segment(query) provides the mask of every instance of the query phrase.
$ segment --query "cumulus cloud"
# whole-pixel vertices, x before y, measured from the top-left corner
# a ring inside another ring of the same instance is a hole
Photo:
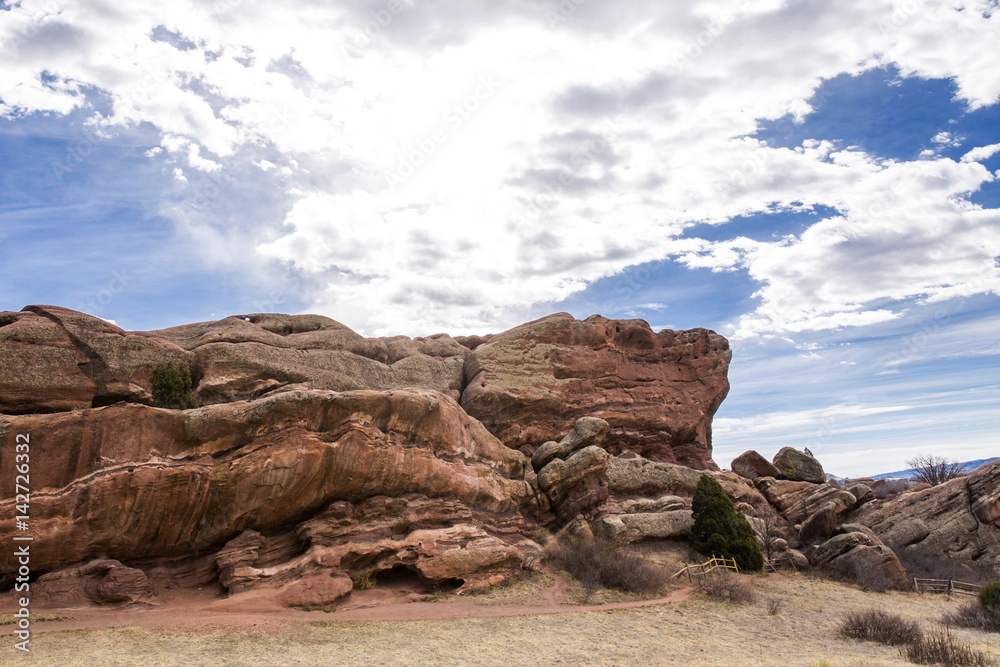
[[[90,109],[93,124],[106,133],[147,122],[159,130],[161,141],[148,155],[166,160],[178,178],[242,176],[282,190],[291,201],[282,218],[246,210],[247,217],[213,237],[197,206],[170,210],[197,245],[218,250],[247,228],[254,262],[279,262],[307,277],[309,310],[324,312],[368,333],[497,330],[540,303],[555,302],[631,265],[672,257],[692,267],[747,271],[759,284],[760,307],[740,319],[733,332],[741,336],[869,324],[897,317],[906,298],[938,299],[998,290],[994,257],[1000,254],[996,212],[969,205],[964,197],[995,177],[977,162],[990,147],[970,151],[961,163],[938,158],[899,164],[817,137],[796,149],[775,148],[751,138],[761,119],[809,116],[809,102],[822,79],[893,64],[906,76],[951,78],[969,109],[995,103],[1000,93],[1000,74],[991,59],[999,20],[985,2],[922,2],[901,7],[885,1],[836,3],[721,0],[634,3],[468,2],[263,3],[252,0],[151,5],[126,0],[115,7],[89,0],[64,7],[46,0],[26,0],[0,14],[0,53],[6,68],[0,83],[0,116]],[[722,224],[736,216],[823,205],[839,212],[796,236],[765,243],[740,237],[712,242],[680,234],[694,223]]]

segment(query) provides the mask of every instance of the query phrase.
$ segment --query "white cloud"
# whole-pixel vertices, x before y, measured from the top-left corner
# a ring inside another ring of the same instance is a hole
[[[932,142],[941,146],[953,147],[961,145],[962,138],[956,137],[949,132],[942,131],[938,133],[932,138]]]
[[[964,162],[981,161],[987,159],[998,152],[1000,152],[1000,143],[974,148],[961,157],[961,161]]]
[[[587,2],[562,17],[556,3],[470,1],[444,10],[436,3],[401,4],[369,3],[142,3],[126,0],[113,11],[93,0],[50,12],[42,0],[26,0],[0,14],[1,115],[90,108],[103,131],[148,122],[162,133],[150,156],[218,176],[252,173],[264,187],[280,187],[295,200],[284,219],[250,217],[216,238],[198,206],[169,210],[209,257],[246,226],[254,230],[258,259],[278,260],[309,278],[308,310],[324,312],[368,333],[497,330],[541,302],[557,301],[624,267],[672,256],[690,266],[722,271],[746,270],[760,285],[761,306],[741,319],[733,332],[740,336],[864,325],[898,317],[895,301],[915,297],[935,300],[998,289],[992,258],[1000,253],[997,214],[965,204],[962,197],[993,177],[975,160],[895,163],[817,137],[796,150],[772,148],[750,138],[760,119],[809,114],[808,101],[822,79],[892,63],[908,75],[954,79],[960,98],[973,108],[997,101],[1000,75],[992,59],[999,16],[982,11],[981,3],[921,2],[910,11],[885,1],[836,3],[715,1],[634,3],[629,9]],[[719,242],[677,237],[692,222],[723,223],[734,216],[813,205],[831,206],[843,214],[816,224],[800,235],[766,243],[740,238]]]
[[[716,418],[713,423],[713,435],[721,441],[729,437],[738,436],[758,435],[768,433],[785,433],[803,427],[813,427],[829,436],[835,433],[838,425],[845,421],[864,417],[910,410],[911,406],[902,405],[888,406],[865,406],[853,404],[840,404],[834,406],[796,411],[774,412],[741,418]]]

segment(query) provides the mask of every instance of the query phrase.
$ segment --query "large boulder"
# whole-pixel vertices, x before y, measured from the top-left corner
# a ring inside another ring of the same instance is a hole
[[[300,578],[282,587],[278,594],[278,598],[282,604],[289,607],[320,608],[328,607],[351,593],[353,589],[353,582],[349,577],[335,570],[320,570]]]
[[[531,459],[532,466],[535,471],[540,471],[551,461],[558,458],[563,460],[576,450],[592,445],[600,445],[610,428],[608,423],[602,419],[590,417],[582,417],[576,421],[572,432],[568,434],[557,443],[553,441],[548,441],[538,448]]]
[[[849,526],[845,526],[840,529],[844,531],[811,550],[810,561],[814,567],[832,569],[856,580],[866,586],[881,590],[890,589],[904,590],[909,588],[909,580],[896,554],[871,532],[863,530],[854,530]]]
[[[731,463],[731,469],[736,473],[749,479],[755,479],[761,477],[778,477],[780,472],[775,466],[760,454],[754,450],[749,450],[734,459]]]
[[[629,543],[649,539],[669,539],[686,538],[691,532],[694,522],[691,510],[681,509],[665,512],[611,515],[603,517],[594,524],[593,533],[599,537],[620,544]]]
[[[548,507],[564,522],[573,519],[579,514],[587,515],[608,498],[608,486],[606,474],[610,455],[598,445],[608,430],[608,423],[600,419],[583,417],[576,421],[573,431],[557,443],[551,442],[537,452],[531,461],[538,471],[535,483],[545,498],[541,508]]]
[[[783,447],[778,451],[773,460],[773,465],[780,473],[779,477],[787,480],[810,482],[816,484],[822,484],[826,482],[826,476],[821,464],[815,458],[808,454],[790,447]]]
[[[643,320],[611,320],[595,315],[582,322],[562,312],[509,330],[478,346],[466,359],[462,406],[509,446],[532,453],[546,441],[555,441],[572,428],[578,417],[593,416],[606,420],[611,426],[603,445],[613,455],[629,449],[651,459],[682,464],[701,469],[715,467],[711,459],[711,420],[728,391],[727,369],[732,355],[725,338],[705,329],[653,332]]]
[[[157,605],[162,602],[159,593],[142,570],[124,566],[119,561],[111,559],[98,559],[78,566],[65,568],[44,574],[31,584],[32,601],[40,607],[62,607],[100,605]]]

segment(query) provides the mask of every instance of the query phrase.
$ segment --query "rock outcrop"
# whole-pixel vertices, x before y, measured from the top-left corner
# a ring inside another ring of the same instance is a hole
[[[509,446],[533,454],[535,449],[569,431],[579,417],[592,416],[606,420],[611,428],[602,446],[613,455],[628,450],[653,460],[677,463],[699,469],[716,468],[711,460],[711,420],[728,391],[727,369],[732,355],[726,339],[705,329],[654,332],[642,320],[611,320],[595,315],[582,322],[562,312],[494,336],[471,352],[465,363],[466,387],[462,394],[462,406]]]
[[[839,528],[839,533],[809,551],[811,564],[816,567],[828,568],[855,579],[864,585],[879,590],[893,589],[905,590],[910,588],[910,583],[905,570],[894,552],[889,548],[872,532],[861,526],[846,524]]]
[[[199,405],[251,400],[277,392],[307,389],[339,391],[423,388],[449,395],[509,446],[531,455],[541,445],[570,431],[579,417],[604,418],[611,426],[603,446],[611,455],[633,450],[650,459],[678,463],[701,469],[716,469],[711,457],[711,419],[729,390],[727,374],[731,353],[725,338],[705,329],[653,332],[643,320],[610,320],[596,315],[580,322],[564,312],[496,335],[365,338],[337,321],[318,315],[249,314],[148,332],[128,332],[99,318],[53,306],[28,306],[22,312],[0,312],[0,414],[26,414],[78,410],[124,402],[152,405],[150,377],[156,364],[181,362],[190,368]]]
[[[131,334],[104,320],[63,308],[51,306],[28,306],[22,312],[0,312],[0,413],[12,414],[67,411],[111,404],[121,400],[150,404],[149,379],[157,363],[172,362],[189,363],[191,355],[176,345]]]
[[[0,466],[12,470],[15,436],[31,433],[32,479],[32,567],[42,571],[108,554],[122,561],[170,559],[223,550],[216,562],[221,575],[238,581],[242,569],[252,566],[257,540],[229,546],[243,556],[228,555],[223,546],[246,530],[269,534],[299,526],[300,557],[310,561],[332,562],[325,534],[313,525],[331,503],[371,503],[379,496],[398,502],[383,527],[360,526],[359,533],[386,535],[386,540],[365,566],[394,557],[428,577],[488,581],[489,557],[472,562],[450,551],[502,550],[502,568],[519,567],[533,554],[517,547],[532,509],[530,489],[523,479],[526,457],[504,446],[447,396],[423,389],[391,392],[285,392],[251,403],[242,402],[174,412],[136,405],[120,405],[68,413],[4,418]],[[1,486],[0,531],[13,534],[15,511],[11,476]],[[0,572],[11,573],[16,568],[10,553],[0,556]]]
[[[867,503],[852,516],[852,521],[868,526],[887,542],[901,548],[970,561],[1000,573],[1000,461],[994,461],[983,466],[968,476],[951,480],[940,485],[919,491],[904,493],[882,503]]]

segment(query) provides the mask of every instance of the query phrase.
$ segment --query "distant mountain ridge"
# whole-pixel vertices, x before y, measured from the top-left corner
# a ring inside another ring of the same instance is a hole
[[[912,478],[917,470],[914,469],[878,474],[870,476],[874,479],[905,479]],[[970,473],[985,464],[996,460],[1000,457],[987,458],[969,461],[960,464],[966,471]]]

